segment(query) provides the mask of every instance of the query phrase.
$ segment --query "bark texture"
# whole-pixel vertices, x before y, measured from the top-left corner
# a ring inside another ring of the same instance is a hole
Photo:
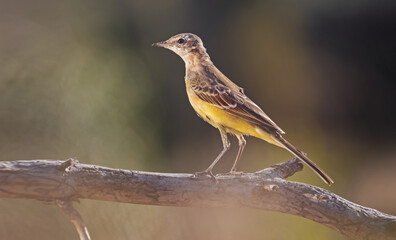
[[[244,207],[281,212],[300,216],[317,222],[354,239],[396,239],[396,217],[351,202],[323,189],[303,183],[293,182],[284,179],[303,169],[302,163],[296,158],[254,173],[245,173],[238,175],[216,175],[217,183],[210,177],[195,177],[191,174],[159,173],[114,169],[99,166],[82,164],[73,158],[65,161],[55,160],[27,160],[0,162],[0,198],[18,198],[33,199],[58,204],[75,225],[82,239],[89,239],[89,234],[80,216],[71,205],[69,201],[77,201],[81,199],[90,199],[137,204],[188,207]]]

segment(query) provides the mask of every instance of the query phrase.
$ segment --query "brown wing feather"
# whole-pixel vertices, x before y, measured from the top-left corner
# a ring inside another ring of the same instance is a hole
[[[215,80],[211,79],[210,81],[192,81],[191,88],[198,97],[204,101],[205,101],[232,114],[243,118],[250,122],[263,128],[266,130],[273,131],[284,134],[284,131],[277,126],[260,108],[241,91],[236,91],[222,84]]]

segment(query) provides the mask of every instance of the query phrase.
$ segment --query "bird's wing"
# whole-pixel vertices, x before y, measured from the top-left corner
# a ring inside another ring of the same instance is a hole
[[[214,80],[210,81],[204,81],[200,80],[195,85],[193,80],[190,86],[194,93],[202,100],[212,105],[224,110],[229,113],[245,119],[246,120],[254,124],[262,127],[271,131],[274,131],[282,134],[285,132],[275,124],[260,108],[241,91],[236,91],[226,86],[219,81]]]

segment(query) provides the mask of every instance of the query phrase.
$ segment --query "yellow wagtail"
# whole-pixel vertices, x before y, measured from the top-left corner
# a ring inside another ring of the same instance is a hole
[[[334,183],[332,179],[312,161],[280,135],[286,133],[280,128],[251,100],[245,95],[243,89],[236,85],[217,69],[212,62],[204,47],[201,39],[194,34],[188,33],[183,33],[174,36],[165,41],[159,42],[152,45],[169,49],[177,54],[184,60],[186,68],[186,74],[185,79],[187,92],[190,103],[199,116],[216,128],[219,129],[223,144],[223,149],[214,161],[206,170],[200,173],[209,175],[213,177],[212,170],[215,165],[230,147],[230,143],[226,134],[232,134],[236,136],[239,142],[239,150],[237,156],[230,173],[235,175],[237,165],[246,144],[246,141],[243,136],[250,135],[261,139],[280,147],[285,148],[312,168],[326,183],[330,185]]]

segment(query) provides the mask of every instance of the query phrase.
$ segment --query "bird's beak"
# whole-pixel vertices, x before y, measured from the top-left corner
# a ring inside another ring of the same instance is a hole
[[[159,47],[165,47],[169,44],[165,41],[161,41],[163,42],[159,42],[152,44],[152,46]]]

